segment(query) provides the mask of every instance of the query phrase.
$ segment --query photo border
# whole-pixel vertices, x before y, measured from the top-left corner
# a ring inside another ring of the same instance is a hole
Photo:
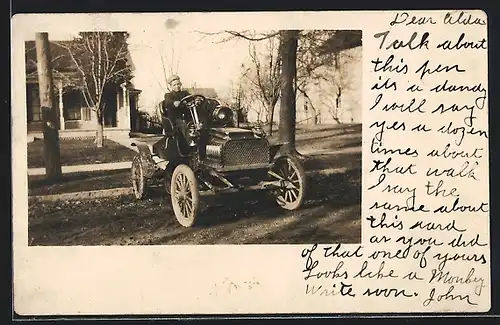
[[[199,315],[192,317],[183,315],[179,317],[167,315],[159,317],[138,316],[114,316],[110,317],[102,316],[94,318],[85,316],[65,316],[58,319],[69,319],[73,320],[80,319],[106,319],[110,320],[117,319],[125,320],[140,319],[182,319],[186,320],[195,319],[260,319],[264,318],[275,319],[305,319],[344,318],[385,318],[400,317],[405,318],[410,316],[406,313],[384,314],[354,314],[334,314],[330,316],[310,314],[304,315],[289,314],[252,317],[253,316],[230,314],[227,318],[223,315]],[[498,284],[498,264],[499,256],[498,240],[495,240],[494,231],[498,228],[499,222],[495,217],[496,205],[492,204],[490,215],[490,227],[492,236],[490,240],[491,252],[491,263],[492,307],[488,313],[477,315],[464,315],[468,318],[491,317],[498,315],[499,307]],[[85,12],[92,6],[92,12],[99,12],[99,5],[89,4],[96,1],[89,1],[84,4],[74,6],[62,0],[56,5],[54,0],[50,6],[36,1],[20,0],[12,3],[13,13],[20,13],[28,10],[32,13]],[[491,52],[499,50],[497,46],[489,46],[489,89],[495,89],[495,75],[493,67],[497,64],[493,58],[500,57]],[[134,11],[149,12],[163,12],[167,10],[160,10],[153,4],[146,4],[143,0],[140,5],[142,10],[137,5],[129,7],[125,11],[130,12]],[[495,172],[494,168],[490,168],[490,179],[491,189],[490,194],[491,202],[494,203],[494,187],[493,176]],[[493,94],[489,97],[490,107],[496,107],[497,98],[495,96],[496,92],[489,91]],[[478,9],[480,1],[476,1],[474,6],[470,6],[471,2],[467,2],[468,6],[461,5],[459,9]],[[490,139],[490,161],[494,161],[494,140]],[[430,313],[430,315],[417,315],[418,318],[436,317],[440,314]],[[57,319],[50,316],[37,316],[36,319],[44,320]],[[35,317],[23,316],[13,318],[20,320],[31,320]],[[497,111],[490,109],[490,122],[496,121],[493,116]],[[462,314],[445,314],[440,317],[453,318]],[[494,21],[490,10],[487,10],[490,21]],[[113,11],[124,11],[123,7],[115,7]],[[101,11],[110,11],[108,6],[101,7]],[[491,127],[495,123],[490,123],[490,133],[494,135],[494,131]],[[488,44],[496,44],[491,37]],[[489,35],[494,34],[489,24]],[[417,9],[410,6],[404,9]],[[460,3],[455,2],[455,8]],[[389,9],[394,10],[399,9],[392,7]],[[439,7],[439,9],[452,9]],[[418,9],[424,9],[421,5]],[[183,11],[175,9],[171,11]],[[9,239],[12,246],[12,238]],[[11,224],[12,228],[12,219],[10,219]]]

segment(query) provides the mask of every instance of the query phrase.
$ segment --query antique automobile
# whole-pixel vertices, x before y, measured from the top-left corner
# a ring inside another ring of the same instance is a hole
[[[200,200],[204,195],[250,190],[267,190],[278,205],[287,210],[294,210],[300,208],[304,201],[306,180],[303,168],[299,160],[291,155],[283,154],[282,144],[270,144],[260,126],[238,127],[234,118],[234,112],[227,106],[221,104],[216,100],[199,95],[188,95],[180,101],[180,107],[186,112],[187,138],[175,130],[173,122],[164,117],[167,127],[163,135],[150,138],[140,138],[132,144],[138,147],[138,153],[133,160],[131,170],[133,192],[136,199],[143,199],[150,193],[151,183],[162,184],[170,197],[173,211],[178,222],[185,227],[193,227],[199,219],[200,209]]]

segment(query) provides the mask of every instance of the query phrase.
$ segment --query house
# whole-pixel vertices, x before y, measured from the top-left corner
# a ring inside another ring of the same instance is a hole
[[[299,92],[297,95],[296,108],[297,114],[296,119],[298,124],[325,124],[348,123],[362,123],[362,97],[363,93],[362,86],[362,50],[360,46],[355,48],[347,49],[338,53],[336,64],[330,67],[322,67],[321,74],[328,76],[327,80],[321,79],[305,86],[307,96],[303,93]]]
[[[59,133],[60,137],[77,137],[94,136],[97,124],[96,113],[89,106],[78,88],[80,81],[77,69],[68,52],[62,45],[65,41],[56,42],[52,41],[50,47],[53,69],[54,93],[54,104],[59,113],[60,125]],[[104,112],[104,136],[128,136],[134,123],[133,122],[137,115],[138,100],[141,90],[135,89],[132,83],[118,85],[114,84],[110,85],[103,96],[106,103],[106,108]],[[41,136],[43,129],[39,94],[35,41],[26,41],[25,46],[27,126],[28,134],[32,136]],[[128,62],[134,67],[129,55]]]
[[[296,101],[296,124],[326,124],[349,123],[362,123],[362,83],[363,69],[361,31],[338,31],[335,36],[325,43],[323,54],[329,54],[333,56],[330,63],[319,68],[317,74],[323,77],[310,81],[302,87],[303,92],[297,90]],[[256,101],[248,104],[248,121],[267,120],[266,110],[260,102]],[[275,110],[273,120],[276,124],[279,120],[280,101],[278,101]]]

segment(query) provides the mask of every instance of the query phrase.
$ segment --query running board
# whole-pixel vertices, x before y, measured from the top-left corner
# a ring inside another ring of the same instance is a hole
[[[200,191],[200,196],[207,196],[221,194],[228,194],[241,192],[265,190],[270,188],[279,187],[281,182],[277,181],[273,181],[271,182],[265,182],[255,185],[244,187],[245,186],[237,187],[215,188],[208,190],[204,191]]]

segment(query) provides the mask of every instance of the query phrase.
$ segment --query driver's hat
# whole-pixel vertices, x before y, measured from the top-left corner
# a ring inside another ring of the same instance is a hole
[[[168,84],[170,84],[174,81],[176,80],[180,81],[180,77],[176,75],[173,75],[169,77],[167,81],[168,81]]]

